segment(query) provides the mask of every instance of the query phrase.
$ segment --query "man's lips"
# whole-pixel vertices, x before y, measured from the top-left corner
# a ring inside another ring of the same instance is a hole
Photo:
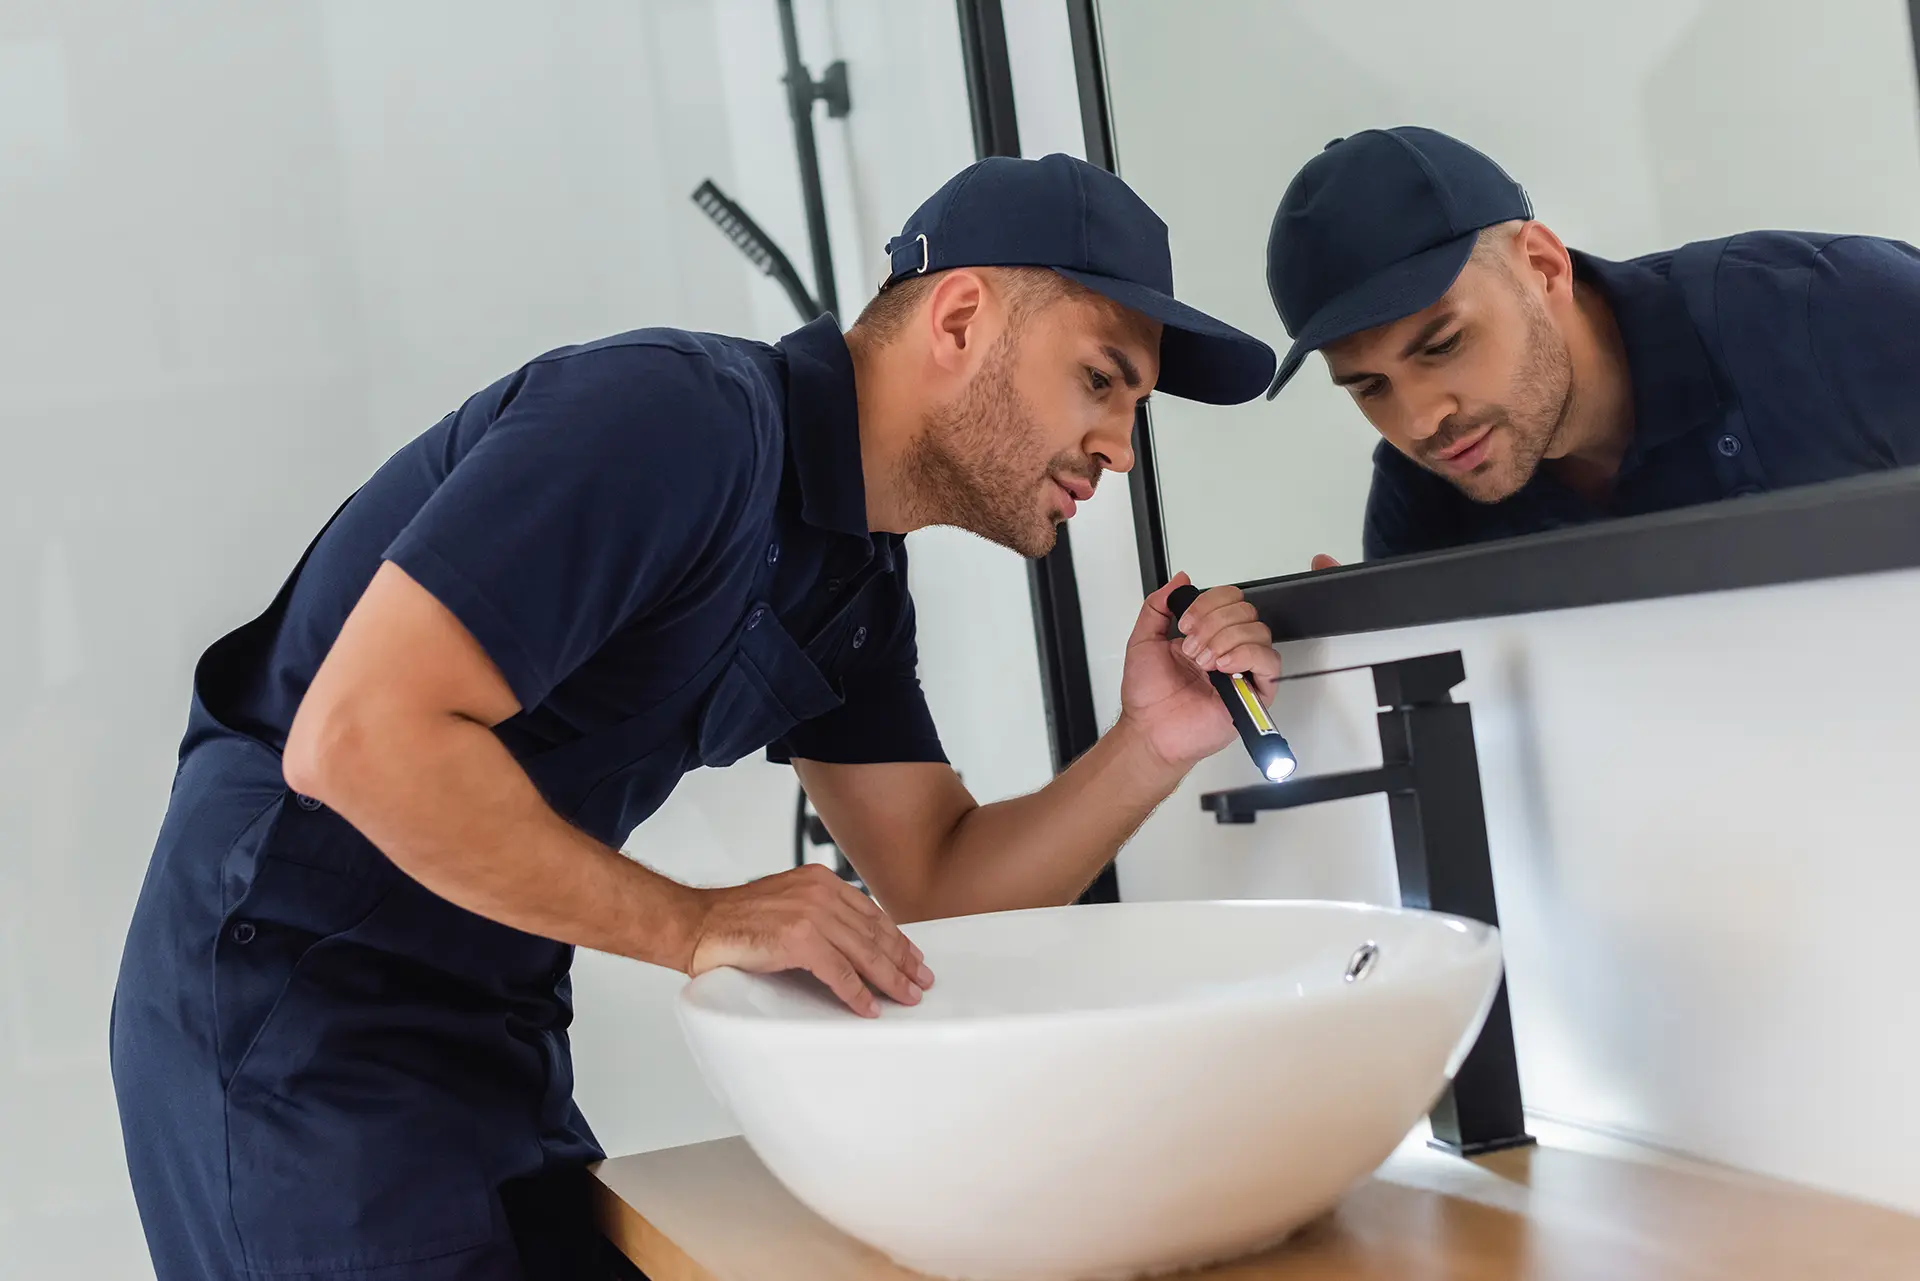
[[[1094,484],[1083,479],[1071,478],[1064,479],[1054,476],[1049,478],[1063,496],[1065,507],[1062,519],[1070,519],[1076,514],[1078,504],[1091,498],[1096,490]]]
[[[1494,425],[1490,424],[1430,455],[1434,461],[1451,470],[1467,471],[1477,466],[1485,459]]]

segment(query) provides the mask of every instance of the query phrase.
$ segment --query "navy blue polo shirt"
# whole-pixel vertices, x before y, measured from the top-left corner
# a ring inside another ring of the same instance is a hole
[[[1748,233],[1618,263],[1574,251],[1576,277],[1594,287],[1613,309],[1631,373],[1635,432],[1609,500],[1598,504],[1575,494],[1542,467],[1522,490],[1498,504],[1478,504],[1383,441],[1377,446],[1362,539],[1367,559],[1433,550],[1618,517],[1671,509],[1920,463],[1920,249],[1880,238],[1767,231]]]
[[[392,560],[457,616],[497,666],[523,709],[495,731],[523,759],[644,714],[694,680],[760,599],[831,688],[839,704],[767,745],[770,758],[847,763],[945,760],[917,676],[914,616],[902,537],[868,531],[852,359],[834,321],[823,317],[774,345],[672,329],[646,329],[548,353],[486,388],[386,462],[320,537],[292,589],[286,614],[236,710],[247,732],[280,749],[300,699],[349,611],[383,560]],[[689,718],[684,751],[668,755],[682,769],[699,764]]]

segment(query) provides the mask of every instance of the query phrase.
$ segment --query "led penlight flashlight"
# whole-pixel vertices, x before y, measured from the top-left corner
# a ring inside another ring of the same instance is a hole
[[[1291,776],[1297,768],[1297,759],[1259,698],[1250,674],[1209,671],[1208,676],[1225,705],[1255,765],[1270,782],[1279,783]],[[1199,589],[1190,585],[1178,588],[1170,594],[1168,604],[1176,621],[1189,610],[1201,594]]]

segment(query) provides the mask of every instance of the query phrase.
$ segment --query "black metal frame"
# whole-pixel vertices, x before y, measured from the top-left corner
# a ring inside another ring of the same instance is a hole
[[[783,79],[787,89],[789,113],[793,129],[815,280],[814,296],[823,312],[838,314],[837,293],[813,121],[813,106],[816,101],[826,101],[830,118],[844,118],[851,109],[846,64],[838,60],[828,65],[821,80],[815,81],[802,61],[792,0],[777,0],[786,69]]]
[[[1463,655],[1456,651],[1372,664],[1383,764],[1378,768],[1257,785],[1203,796],[1200,805],[1222,823],[1253,823],[1259,813],[1366,795],[1387,795],[1402,905],[1470,918],[1497,927],[1499,923],[1470,706],[1452,701],[1451,691],[1465,680]],[[1532,1143],[1526,1129],[1506,983],[1503,977],[1478,1039],[1430,1116],[1434,1145],[1459,1155],[1475,1156]],[[1323,672],[1287,678],[1295,680],[1330,674]]]
[[[1278,641],[1286,641],[1815,579],[1920,566],[1920,535],[1911,508],[1920,493],[1920,473],[1894,473],[1819,486],[1468,547],[1244,584]],[[1088,159],[1118,173],[1096,0],[1066,0]],[[1132,480],[1135,525],[1144,585],[1151,592],[1171,576],[1149,424],[1143,413],[1135,432],[1138,461]],[[1916,72],[1920,75],[1920,0],[1909,0]]]
[[[1069,531],[1062,525],[1054,551],[1030,564],[1029,581],[1053,764],[1057,774],[1094,745],[1100,732],[1093,698],[1081,607]],[[976,151],[979,157],[1021,155],[1005,26],[1000,0],[956,0]],[[1110,864],[1081,897],[1083,902],[1110,902],[1119,900],[1117,876]]]
[[[1068,32],[1073,44],[1073,78],[1081,104],[1081,133],[1089,162],[1119,174],[1119,157],[1114,150],[1114,122],[1106,94],[1106,63],[1100,55],[1100,12],[1095,0],[1068,0]],[[1167,561],[1167,527],[1160,511],[1160,479],[1154,465],[1154,434],[1147,406],[1142,404],[1133,418],[1133,471],[1127,473],[1127,490],[1133,499],[1133,544],[1140,559],[1140,593],[1147,596],[1159,591],[1174,573]]]
[[[1248,595],[1279,641],[1789,583],[1920,566],[1920,468],[1850,478],[1695,507],[1245,585]]]
[[[1910,34],[1912,39],[1917,77],[1920,77],[1920,0],[1909,0]]]
[[[1084,150],[1089,163],[1118,173],[1096,0],[1066,0],[1075,76],[1081,110]],[[1135,464],[1128,476],[1143,594],[1151,595],[1171,578],[1148,407],[1142,404],[1137,411],[1133,439]]]

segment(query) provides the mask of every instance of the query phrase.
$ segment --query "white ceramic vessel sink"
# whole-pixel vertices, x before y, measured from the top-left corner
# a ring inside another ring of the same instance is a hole
[[[1499,986],[1499,934],[1488,926],[1441,915],[1320,902],[1171,902],[1072,907],[957,918],[907,927],[938,977],[923,1002],[862,1021],[807,976],[712,971],[686,986],[679,1002],[681,1021],[706,1078],[771,1172],[822,1218],[915,1271],[972,1281],[1057,1281],[1160,1273],[1239,1256],[1277,1241],[1330,1207],[1390,1154],[1436,1100],[1476,1037]]]

